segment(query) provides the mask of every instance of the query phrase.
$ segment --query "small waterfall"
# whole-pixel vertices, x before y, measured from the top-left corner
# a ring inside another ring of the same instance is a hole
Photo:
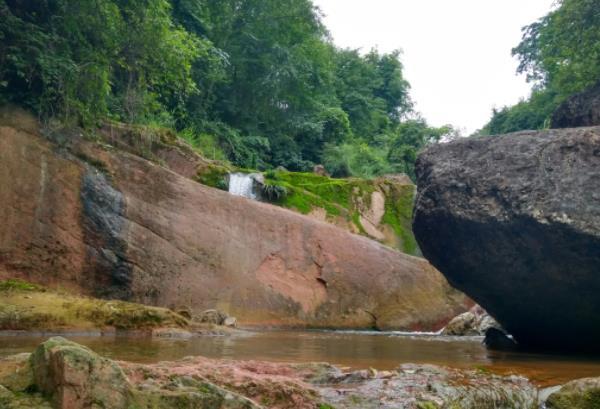
[[[233,173],[229,175],[229,193],[234,194],[232,195],[242,196],[250,199],[257,200],[258,196],[255,187],[258,174]]]

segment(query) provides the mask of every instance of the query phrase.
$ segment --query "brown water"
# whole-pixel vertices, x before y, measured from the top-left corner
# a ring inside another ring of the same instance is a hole
[[[204,337],[187,340],[174,340],[133,337],[91,337],[71,336],[67,338],[89,347],[100,354],[115,359],[147,363],[179,359],[186,356],[197,355],[214,358],[242,360],[260,360],[286,362],[327,362],[356,369],[375,368],[381,370],[392,369],[403,363],[432,364],[471,369],[485,369],[504,374],[514,373],[526,376],[541,386],[548,386],[561,384],[569,380],[585,377],[600,376],[600,357],[569,356],[489,351],[481,345],[481,338],[460,338],[373,333],[331,332],[308,331],[302,332],[279,331],[253,332],[246,335],[227,337]],[[31,351],[41,342],[49,337],[39,336],[0,336],[0,356]]]

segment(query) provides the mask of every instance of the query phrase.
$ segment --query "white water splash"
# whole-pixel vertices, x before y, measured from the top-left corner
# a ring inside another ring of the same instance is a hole
[[[240,196],[255,200],[257,199],[257,195],[255,189],[255,182],[256,174],[235,173],[229,174],[229,193],[234,194],[232,195]]]

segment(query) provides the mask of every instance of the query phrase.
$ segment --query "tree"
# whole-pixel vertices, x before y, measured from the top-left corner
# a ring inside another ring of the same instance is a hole
[[[513,55],[517,56],[520,62],[517,72],[526,75],[528,80],[535,85],[530,98],[512,107],[505,107],[499,110],[494,110],[490,122],[479,132],[483,134],[496,134],[528,129],[538,129],[546,127],[552,113],[560,103],[570,96],[591,86],[600,80],[600,8],[597,0],[559,0],[557,8],[539,20],[523,28],[523,38],[519,45],[513,49]]]

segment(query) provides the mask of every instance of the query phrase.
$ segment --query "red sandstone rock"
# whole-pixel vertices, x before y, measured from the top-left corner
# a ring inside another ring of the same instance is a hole
[[[252,201],[201,185],[190,179],[135,155],[58,133],[58,139],[67,141],[66,147],[51,143],[30,127],[20,130],[14,125],[0,127],[0,265],[0,278],[18,277],[50,286],[58,285],[91,294],[161,306],[188,306],[195,312],[215,308],[237,317],[241,325],[310,326],[340,328],[346,327],[415,330],[437,330],[463,310],[469,302],[464,295],[452,289],[438,271],[425,260],[405,255],[367,239],[281,208]]]

